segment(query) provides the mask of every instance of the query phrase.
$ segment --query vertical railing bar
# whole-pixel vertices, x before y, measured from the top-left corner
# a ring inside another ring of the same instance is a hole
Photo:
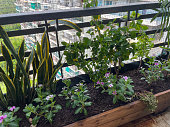
[[[119,29],[121,26],[121,22],[119,22]]]
[[[128,11],[128,13],[127,20],[125,25],[127,26],[127,24],[130,19],[130,11]]]
[[[56,19],[56,25],[55,29],[56,35],[56,40],[58,48],[59,48],[60,44],[59,46],[58,32],[58,25],[59,27],[58,23],[58,19]],[[61,58],[61,55],[60,50],[58,50],[59,58]],[[61,66],[61,75],[63,79],[63,71]]]
[[[49,43],[49,49],[51,49],[49,36],[48,32],[49,30],[47,20],[45,20],[45,25],[47,32],[47,36]],[[50,55],[52,59],[52,53],[50,51]]]
[[[138,10],[136,10],[135,21],[138,17]]]

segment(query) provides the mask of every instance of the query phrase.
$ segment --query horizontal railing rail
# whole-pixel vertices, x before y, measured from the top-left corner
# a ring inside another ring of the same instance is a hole
[[[26,35],[41,33],[43,33],[45,29],[46,28],[43,27],[39,28],[35,28],[22,30],[12,31],[7,32],[9,37],[17,36]],[[141,15],[136,19],[144,19],[151,18],[157,13],[152,14]],[[77,24],[80,28],[89,27],[90,25],[90,23],[89,22],[86,22],[82,23],[77,23]],[[65,25],[61,25],[59,26],[58,27],[58,31],[67,30],[73,29]],[[114,23],[119,23],[128,21],[132,21],[134,19],[124,20],[120,18],[117,18]],[[50,26],[48,29],[48,32],[54,32],[56,31],[54,26]],[[114,20],[112,19],[108,19],[110,20],[103,20],[102,23],[105,24],[109,23],[110,22]],[[158,15],[161,16],[161,15],[162,14]]]
[[[117,5],[111,6],[99,7],[84,9],[75,9],[61,10],[53,11],[35,12],[20,13],[14,14],[5,14],[0,16],[0,24],[3,25],[10,24],[27,22],[40,21],[58,19],[69,18],[85,16],[89,16],[96,15],[113,13],[131,11],[148,9],[159,8],[160,6],[159,2],[138,2],[140,3],[135,3],[123,5]]]
[[[60,25],[56,24],[57,28],[54,26],[49,26],[48,22],[46,21],[50,20],[54,20],[58,21],[58,19],[69,18],[98,15],[103,14],[117,13],[120,12],[128,12],[128,14],[127,19],[123,19],[119,18],[116,19],[115,22],[121,24],[122,22],[126,22],[134,20],[152,18],[156,13],[140,15],[138,18],[136,14],[135,19],[131,19],[130,16],[130,11],[136,11],[136,13],[140,10],[148,9],[152,9],[159,8],[160,6],[159,2],[147,2],[143,3],[137,3],[122,5],[117,5],[104,7],[100,7],[84,9],[76,9],[60,10],[54,11],[34,12],[20,13],[12,14],[8,14],[0,15],[0,25],[5,25],[12,24],[29,22],[40,21],[45,21],[45,24],[41,24],[40,27],[36,28],[27,29],[12,31],[8,31],[7,34],[11,37],[17,36],[34,34],[43,33],[45,29],[46,28],[48,32],[56,32],[57,37],[57,41],[58,47],[56,47],[50,48],[50,52],[59,52],[59,57],[60,55],[60,51],[64,51],[65,50],[65,46],[59,46],[58,37],[58,31],[67,30],[72,29],[69,27],[64,25]],[[87,27],[91,26],[89,22],[85,22],[83,23],[77,23],[77,25],[81,28]],[[145,32],[148,34],[154,34],[155,32],[159,32],[162,30],[153,29],[155,30],[149,30]],[[109,19],[107,20],[103,20],[102,23],[105,24],[109,23],[109,22],[115,20],[113,19]],[[29,57],[30,51],[26,51],[25,53],[25,57]],[[163,43],[159,43],[161,44],[156,44],[155,47],[161,46],[165,44]],[[5,60],[4,59],[1,55],[0,58],[0,62]],[[62,66],[65,67],[70,66],[66,63]],[[161,15],[162,14],[158,15],[161,16]]]

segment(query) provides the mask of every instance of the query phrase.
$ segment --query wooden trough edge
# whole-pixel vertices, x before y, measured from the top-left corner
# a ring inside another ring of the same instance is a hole
[[[138,100],[138,101],[133,102],[123,106],[118,107],[113,109],[99,114],[82,120],[76,122],[65,126],[66,127],[117,127],[121,125],[125,124],[134,120],[136,120],[152,113],[146,109],[146,105],[143,102]],[[158,105],[157,109],[155,113],[158,113],[164,110],[170,106],[170,89],[156,94],[155,95],[158,101]]]

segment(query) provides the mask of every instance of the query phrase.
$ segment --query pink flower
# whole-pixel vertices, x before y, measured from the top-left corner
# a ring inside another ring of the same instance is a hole
[[[8,110],[12,111],[17,107],[13,106]]]
[[[128,78],[129,77],[125,76],[123,78],[126,82]]]
[[[6,117],[7,119],[7,115],[3,115],[1,116],[0,117],[0,122],[1,124]]]
[[[113,87],[112,83],[111,85],[110,83],[109,87]]]
[[[101,85],[104,85],[104,82],[101,82]]]
[[[110,74],[109,72],[105,74],[105,77],[108,78]]]
[[[51,100],[49,99],[55,97],[52,95],[50,95],[46,97],[47,102],[49,100]]]
[[[112,94],[114,95],[118,94],[117,93],[116,89],[115,92],[114,90]]]
[[[97,84],[100,84],[100,81],[97,81]]]
[[[153,63],[157,66],[160,64],[158,63]]]

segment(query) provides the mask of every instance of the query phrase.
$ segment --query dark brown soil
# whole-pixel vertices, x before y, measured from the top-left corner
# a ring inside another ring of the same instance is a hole
[[[116,104],[113,104],[112,100],[112,96],[109,96],[107,93],[101,94],[101,89],[95,89],[93,85],[93,83],[87,85],[88,87],[89,93],[91,97],[90,101],[94,104],[91,105],[93,106],[87,107],[88,114],[89,115],[85,116],[82,114],[74,115],[75,109],[70,108],[66,108],[65,105],[66,102],[63,97],[57,97],[57,104],[63,105],[62,106],[62,110],[59,111],[54,118],[52,127],[60,127],[88,117],[98,114],[117,107],[126,104],[125,102],[120,102]],[[165,80],[160,80],[151,84],[150,86],[143,80],[141,80],[142,75],[136,70],[131,70],[133,71],[129,71],[123,74],[125,76],[129,76],[132,78],[135,92],[137,93],[138,92],[149,91],[152,89],[154,94],[170,89],[170,75],[169,77],[165,77]],[[21,111],[18,113],[18,117],[21,117],[22,119],[20,126],[23,127],[29,127],[30,125],[28,121],[23,114],[21,109]],[[39,122],[39,123],[38,127],[51,127],[51,125],[43,119]],[[133,101],[136,100],[135,98]]]

